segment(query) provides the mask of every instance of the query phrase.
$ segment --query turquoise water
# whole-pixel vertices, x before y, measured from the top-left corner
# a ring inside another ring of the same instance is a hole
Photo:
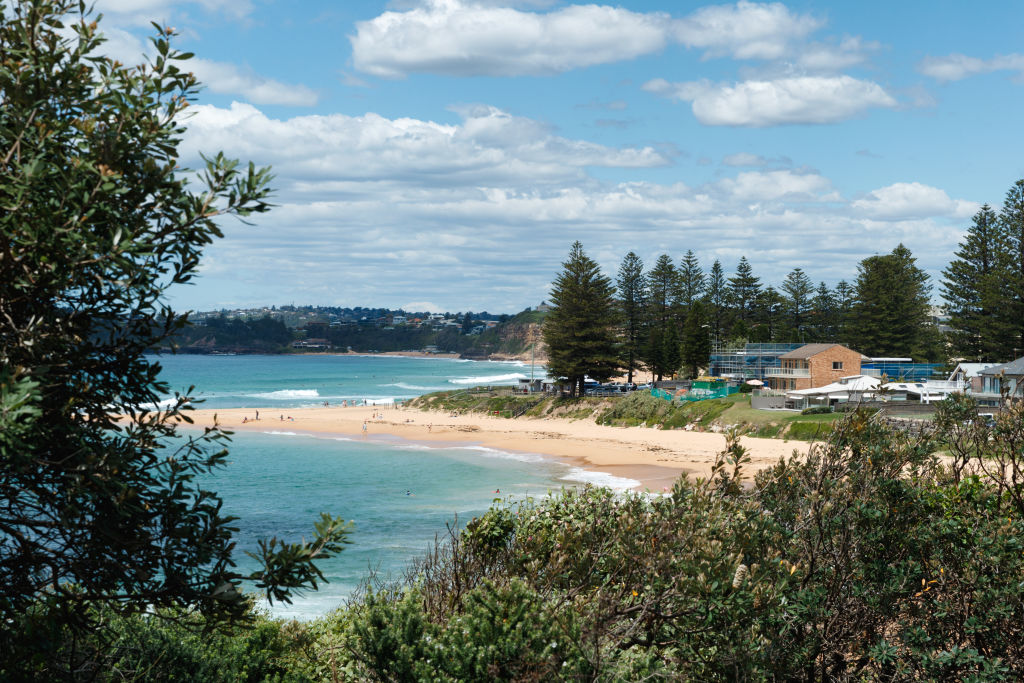
[[[205,482],[225,500],[224,512],[239,518],[237,563],[243,572],[256,568],[244,551],[255,551],[257,539],[275,536],[293,541],[309,534],[321,511],[353,520],[352,543],[337,557],[320,564],[329,583],[296,599],[292,605],[274,605],[274,615],[310,619],[339,606],[372,571],[399,579],[410,560],[424,553],[449,524],[463,523],[486,510],[493,500],[537,496],[585,481],[625,488],[636,483],[558,463],[535,455],[504,452],[472,445],[442,447],[380,436],[346,438],[298,434],[268,425],[267,433],[236,433],[230,447],[229,465]],[[194,383],[207,408],[260,407],[272,410],[348,400],[384,402],[418,395],[431,390],[481,384],[513,383],[530,372],[529,365],[428,358],[337,356],[164,356],[162,377],[178,390]]]
[[[324,402],[361,401],[381,403],[418,396],[429,392],[462,388],[479,385],[513,385],[518,379],[531,377],[531,369],[529,363],[478,361],[425,357],[309,355],[285,356],[222,356],[160,356],[159,361],[164,367],[162,378],[169,382],[171,391],[182,391],[192,384],[196,386],[195,396],[204,400],[203,408],[227,408],[252,407],[285,408],[318,405]],[[534,369],[536,377],[543,377],[543,367]]]

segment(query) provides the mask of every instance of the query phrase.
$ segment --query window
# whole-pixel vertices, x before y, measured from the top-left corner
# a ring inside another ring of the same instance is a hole
[[[833,361],[832,365],[832,369],[835,370],[842,370],[843,368],[843,362],[841,361]]]

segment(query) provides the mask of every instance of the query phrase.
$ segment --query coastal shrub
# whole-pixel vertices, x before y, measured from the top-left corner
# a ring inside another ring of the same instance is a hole
[[[672,409],[671,403],[646,391],[635,391],[618,400],[611,402],[597,415],[596,420],[599,424],[610,425],[622,425],[624,420],[628,420],[635,424],[646,424],[651,425],[661,422],[661,418]]]
[[[809,415],[828,414],[833,412],[832,406],[813,406],[803,409],[801,412],[802,415]]]
[[[373,604],[381,637],[368,630],[348,643],[346,667],[373,680],[462,680],[962,680],[1021,680],[1024,666],[1024,506],[1001,476],[964,472],[958,481],[947,467],[932,457],[937,442],[930,433],[912,435],[888,430],[861,411],[843,419],[805,458],[788,458],[750,480],[743,477],[748,457],[733,433],[708,479],[679,478],[669,495],[654,497],[589,488],[497,507],[486,523],[456,534],[420,566],[410,586]],[[977,447],[1012,470],[1022,464],[1024,409]],[[499,543],[469,540],[479,529],[494,525]],[[350,608],[348,619],[365,620],[367,602]],[[388,645],[371,654],[360,649],[375,638]],[[796,423],[832,430],[832,423]]]
[[[754,426],[749,433],[750,436],[758,438],[774,438],[778,436],[783,427],[783,425],[776,423],[770,423],[766,424]]]
[[[74,663],[75,680],[122,681],[172,681],[206,683],[229,681],[274,681],[280,683],[303,683],[313,680],[308,650],[315,639],[304,625],[293,621],[272,620],[263,614],[249,611],[247,624],[232,625],[216,624],[196,613],[176,610],[158,610],[148,614],[120,614],[102,607],[92,617],[97,629],[87,634],[76,634],[70,629],[62,629],[58,646],[66,660]],[[8,669],[5,661],[0,663],[0,680],[25,680],[26,670]],[[38,669],[32,679],[52,680]]]
[[[829,422],[802,422],[796,421],[791,423],[785,433],[786,437],[791,439],[811,441],[824,439],[832,430],[834,426]]]

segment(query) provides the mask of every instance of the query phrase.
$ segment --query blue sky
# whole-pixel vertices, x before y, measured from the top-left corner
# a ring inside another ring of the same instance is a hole
[[[1018,2],[698,3],[632,2],[610,5],[527,0],[411,0],[348,2],[257,0],[99,0],[110,55],[138,61],[153,20],[178,30],[177,47],[197,54],[191,65],[206,85],[189,118],[182,160],[194,167],[200,151],[217,152],[275,168],[276,209],[250,226],[227,220],[224,239],[209,248],[197,284],[173,292],[176,306],[195,309],[296,303],[514,312],[541,301],[574,239],[612,275],[630,249],[650,265],[663,252],[677,260],[691,248],[707,269],[716,258],[730,274],[744,254],[765,283],[777,283],[796,266],[818,281],[854,280],[858,261],[904,242],[936,281],[981,203],[1000,207],[1005,191],[1024,174],[1020,113],[1024,99],[1024,5]]]

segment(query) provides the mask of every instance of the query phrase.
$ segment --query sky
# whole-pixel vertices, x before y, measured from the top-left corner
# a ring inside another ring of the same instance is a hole
[[[636,1],[605,5],[535,0],[351,0],[97,0],[110,56],[137,63],[156,22],[179,32],[174,45],[197,56],[185,63],[206,86],[190,109],[181,163],[194,169],[202,151],[273,167],[275,209],[246,225],[229,217],[221,223],[226,237],[207,248],[196,284],[171,290],[172,304],[193,310],[294,304],[404,308],[408,310],[516,312],[542,302],[576,239],[613,279],[624,256],[632,250],[650,267],[663,252],[677,261],[691,249],[707,271],[716,258],[730,275],[743,255],[764,283],[777,285],[797,266],[817,282],[854,281],[860,260],[905,244],[933,279],[936,300],[942,273],[982,203],[999,208],[1009,187],[1024,175],[1020,113],[1024,107],[1024,2],[811,2],[710,4]]]

